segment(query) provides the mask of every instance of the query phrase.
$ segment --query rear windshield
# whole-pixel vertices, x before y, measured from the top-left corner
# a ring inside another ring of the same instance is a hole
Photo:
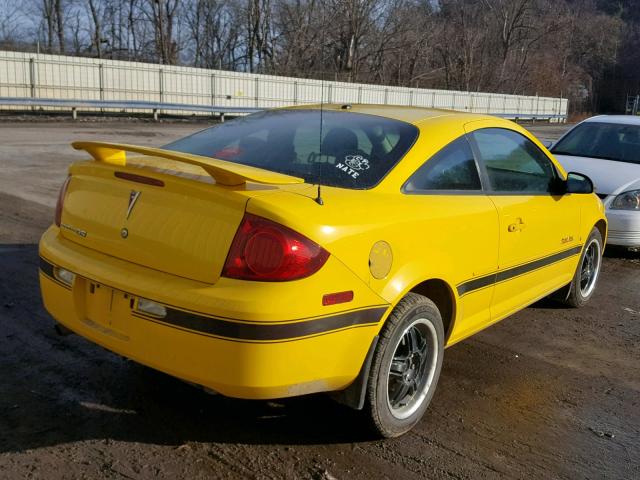
[[[207,129],[164,146],[166,149],[216,158],[304,178],[306,182],[353,189],[366,189],[375,186],[398,162],[411,147],[418,136],[418,129],[411,124],[378,116],[339,111],[299,110],[271,110],[239,118]]]
[[[597,122],[587,122],[578,126],[557,143],[551,151],[555,154],[597,158],[632,163],[640,163],[640,126]]]

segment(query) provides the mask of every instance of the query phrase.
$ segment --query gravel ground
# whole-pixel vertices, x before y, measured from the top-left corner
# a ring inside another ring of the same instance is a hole
[[[274,402],[240,401],[210,395],[170,377],[125,360],[75,336],[57,337],[40,301],[37,276],[37,240],[52,218],[57,189],[66,175],[67,162],[82,155],[67,146],[74,139],[101,139],[160,145],[202,127],[191,124],[128,122],[98,122],[14,123],[0,122],[0,478],[313,478],[454,478],[640,478],[640,254],[608,248],[599,287],[591,303],[581,310],[561,309],[542,301],[447,351],[439,387],[426,415],[413,431],[399,439],[380,441],[367,435],[360,415],[320,395]],[[556,138],[565,127],[532,127],[541,138]]]

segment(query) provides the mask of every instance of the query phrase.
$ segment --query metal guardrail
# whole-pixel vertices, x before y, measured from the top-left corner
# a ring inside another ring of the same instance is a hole
[[[243,114],[254,113],[264,109],[245,107],[230,107],[184,104],[143,101],[86,100],[54,99],[22,97],[0,97],[0,105],[11,106],[48,107],[69,108],[72,112],[73,119],[77,118],[78,110],[91,108],[92,109],[148,110],[152,111],[154,119],[158,120],[159,111],[179,111],[202,112],[220,115],[222,121],[224,121],[224,115],[228,113]]]
[[[0,106],[54,107],[71,109],[73,119],[77,118],[78,111],[82,109],[108,109],[131,110],[152,110],[154,120],[158,120],[159,112],[164,111],[179,111],[200,112],[218,114],[222,122],[226,114],[246,114],[258,112],[265,109],[248,107],[230,107],[159,102],[141,101],[90,100],[53,99],[22,97],[0,97]],[[566,116],[561,114],[548,114],[490,113],[489,115],[516,120],[553,120],[566,121]]]
[[[531,114],[509,113],[489,113],[488,115],[514,120],[549,120],[558,120],[565,124],[567,120],[567,116],[563,114]]]

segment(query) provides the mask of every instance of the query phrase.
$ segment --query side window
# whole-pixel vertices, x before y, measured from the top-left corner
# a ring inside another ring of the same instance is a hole
[[[481,183],[475,160],[467,139],[463,136],[448,145],[431,158],[411,176],[405,185],[404,192],[435,191],[482,191]]]
[[[529,140],[524,136],[511,130],[496,128],[489,128],[474,131],[471,135],[476,144],[481,159],[486,169],[491,189],[496,192],[504,192],[530,194],[551,193],[557,179],[556,171],[550,159]]]

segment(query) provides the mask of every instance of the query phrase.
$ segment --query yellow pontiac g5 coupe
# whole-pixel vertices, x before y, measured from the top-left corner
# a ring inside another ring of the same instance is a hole
[[[588,177],[565,172],[547,150],[526,130],[511,122],[487,116],[416,108],[354,105],[274,109],[226,122],[160,148],[97,142],[76,142],[73,147],[87,151],[94,159],[73,163],[60,193],[54,223],[40,241],[40,283],[45,306],[58,323],[59,330],[72,331],[123,356],[230,397],[268,399],[331,391],[343,403],[366,411],[380,435],[397,436],[409,430],[422,416],[432,397],[441,369],[444,349],[550,294],[574,308],[590,300],[597,282],[607,226],[603,208]]]

